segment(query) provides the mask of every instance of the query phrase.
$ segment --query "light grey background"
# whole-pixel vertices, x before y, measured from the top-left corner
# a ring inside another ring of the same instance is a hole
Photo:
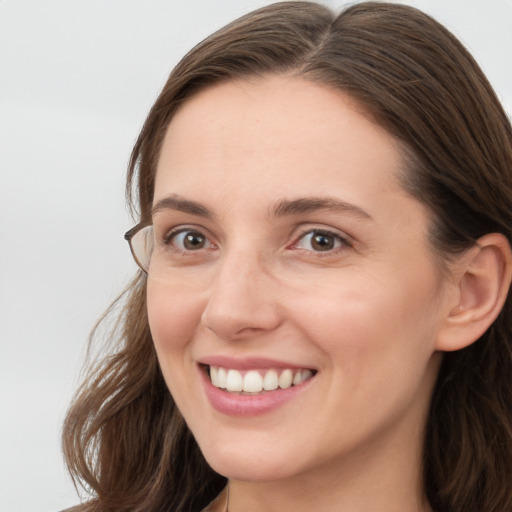
[[[63,466],[59,442],[60,424],[77,382],[90,327],[135,271],[122,235],[133,223],[125,211],[123,191],[124,174],[131,148],[146,115],[171,68],[190,47],[217,28],[248,11],[272,2],[258,0],[0,0],[0,512],[51,512],[77,503],[77,498]],[[408,2],[427,11],[449,27],[466,43],[483,67],[508,110],[512,113],[512,0],[412,0]],[[348,2],[340,0],[323,2],[336,8]]]

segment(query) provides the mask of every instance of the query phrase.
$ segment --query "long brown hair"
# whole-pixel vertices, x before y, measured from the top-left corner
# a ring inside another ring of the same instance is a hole
[[[244,16],[200,43],[177,65],[150,112],[134,148],[128,173],[127,196],[139,220],[150,220],[156,165],[164,133],[176,110],[196,92],[218,82],[285,72],[344,91],[359,103],[367,115],[399,140],[407,170],[401,179],[406,190],[430,208],[432,215],[431,244],[444,261],[473,245],[482,234],[500,231],[512,242],[512,132],[509,120],[480,68],[457,39],[433,19],[412,7],[378,2],[365,2],[351,6],[338,15],[315,3],[287,2],[271,5]],[[115,350],[91,368],[68,413],[63,434],[65,456],[72,476],[92,493],[92,499],[79,510],[110,511],[199,511],[224,487],[225,479],[209,468],[168,392],[158,366],[146,316],[145,275],[139,273],[113,310],[119,319],[114,329]],[[463,350],[445,354],[433,397],[426,431],[424,453],[424,486],[429,502],[436,512],[504,512],[512,509],[512,301],[510,292],[500,316],[480,340]]]

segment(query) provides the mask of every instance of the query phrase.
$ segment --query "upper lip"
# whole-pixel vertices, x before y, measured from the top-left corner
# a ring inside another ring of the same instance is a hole
[[[252,357],[236,358],[228,356],[218,355],[200,357],[197,362],[203,365],[219,367],[231,369],[242,370],[273,368],[294,369],[315,369],[309,365],[297,364],[281,360],[262,357]]]

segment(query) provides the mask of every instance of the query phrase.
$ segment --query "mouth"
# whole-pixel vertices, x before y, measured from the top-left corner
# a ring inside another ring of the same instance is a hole
[[[224,390],[230,393],[242,395],[261,395],[275,391],[280,389],[284,390],[294,386],[298,386],[314,377],[316,370],[305,368],[300,369],[294,368],[272,368],[241,370],[210,365],[203,365],[205,371],[214,387]]]

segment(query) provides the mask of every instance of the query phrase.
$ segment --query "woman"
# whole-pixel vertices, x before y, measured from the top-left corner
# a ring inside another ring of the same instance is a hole
[[[64,448],[72,476],[95,493],[82,510],[195,511],[319,510],[324,511],[512,511],[512,427],[511,344],[512,134],[510,124],[485,77],[462,45],[438,23],[411,7],[371,2],[354,5],[337,16],[323,6],[292,1],[269,6],[237,20],[198,45],[177,65],[150,113],[132,154],[127,191],[140,222],[126,235],[141,271],[126,292],[115,334],[120,342],[115,353],[99,363],[76,397],[64,427]]]

